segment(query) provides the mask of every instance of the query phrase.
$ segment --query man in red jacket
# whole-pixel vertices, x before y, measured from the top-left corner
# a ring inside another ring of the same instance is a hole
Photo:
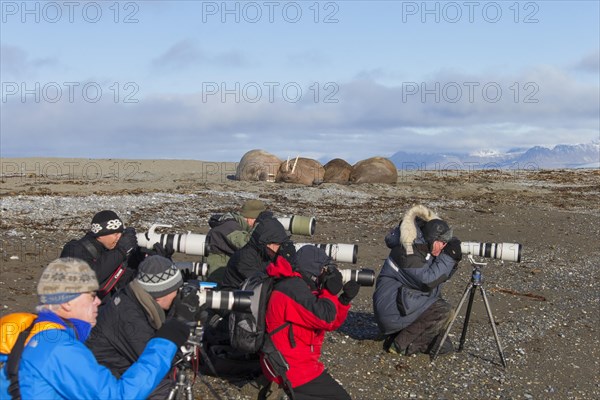
[[[313,246],[304,246],[298,251],[297,256],[290,265],[289,257],[278,256],[267,268],[267,274],[274,277],[276,281],[267,307],[266,318],[267,332],[278,331],[271,335],[271,339],[289,366],[286,376],[291,386],[294,400],[311,400],[324,399],[347,400],[351,399],[345,389],[332,378],[320,360],[321,351],[326,331],[333,331],[342,325],[350,308],[350,301],[358,294],[359,286],[355,281],[349,281],[344,285],[340,273],[323,250]],[[268,379],[281,385],[282,381],[281,377],[273,376],[261,359],[264,374]],[[286,254],[284,244],[279,254]],[[336,296],[343,289],[342,295]],[[288,393],[290,388],[284,388]]]

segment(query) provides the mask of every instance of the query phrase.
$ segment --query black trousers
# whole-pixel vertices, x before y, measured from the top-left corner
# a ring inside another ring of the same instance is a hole
[[[351,400],[350,396],[340,384],[332,378],[330,374],[326,370],[315,379],[293,389],[294,399],[297,400]]]
[[[428,353],[436,338],[441,332],[442,334],[451,318],[452,312],[451,304],[442,299],[438,299],[420,316],[410,325],[398,333],[394,340],[396,346],[407,354],[422,353]]]

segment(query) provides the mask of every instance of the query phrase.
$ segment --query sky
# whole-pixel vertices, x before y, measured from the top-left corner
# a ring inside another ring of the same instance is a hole
[[[397,151],[470,153],[485,150],[504,152],[517,148],[598,142],[600,138],[600,14],[599,1],[95,1],[0,1],[0,79],[2,86],[0,109],[0,157],[61,157],[237,161],[250,149],[263,149],[284,159],[298,155],[324,160],[338,157],[353,162],[375,156],[389,157]]]

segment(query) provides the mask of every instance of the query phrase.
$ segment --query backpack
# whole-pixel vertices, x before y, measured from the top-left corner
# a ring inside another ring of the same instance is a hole
[[[276,348],[270,337],[291,324],[287,322],[278,327],[270,333],[266,333],[266,310],[275,282],[274,278],[262,272],[259,272],[247,278],[242,284],[240,290],[252,291],[250,312],[231,311],[229,319],[230,346],[240,351],[253,354],[260,352],[262,356],[264,364],[273,376],[280,377],[291,398],[294,398],[292,387],[286,375],[289,365],[283,356]],[[290,326],[290,337],[293,343],[292,331]]]
[[[264,273],[256,273],[245,280],[239,289],[246,291],[252,291],[250,312],[231,311],[229,319],[229,325],[230,343],[232,347],[245,353],[254,354],[261,350],[266,336],[266,312],[267,306],[273,287],[274,279]]]
[[[29,313],[14,313],[3,316],[0,320],[0,354],[5,361],[6,375],[10,382],[8,389],[9,394],[13,400],[21,400],[21,395],[18,380],[18,373],[21,357],[25,346],[30,338],[39,332],[51,329],[64,329],[64,327],[56,323],[44,321],[42,322],[35,322],[37,315]]]

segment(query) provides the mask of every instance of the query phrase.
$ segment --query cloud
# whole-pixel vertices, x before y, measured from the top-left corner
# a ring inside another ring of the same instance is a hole
[[[586,55],[580,61],[575,64],[575,68],[579,70],[596,74],[596,77],[600,72],[600,51],[596,50],[596,51]]]
[[[224,67],[241,67],[247,64],[243,55],[236,51],[223,52],[215,54],[209,54],[198,47],[196,43],[189,39],[184,39],[174,44],[160,55],[152,60],[152,66],[156,68],[160,68],[177,70],[184,68],[196,67],[209,64]]]
[[[19,47],[5,44],[0,44],[0,69],[3,75],[3,81],[6,77],[17,78],[27,77],[30,78],[36,75],[38,70],[51,66],[57,65],[58,63],[57,59],[52,57],[40,58],[30,58],[28,53]]]
[[[141,98],[137,104],[114,103],[110,96],[94,104],[83,101],[50,103],[21,102],[17,95],[5,102],[2,124],[4,156],[33,155],[33,143],[48,156],[147,158],[187,158],[214,161],[236,161],[249,149],[262,148],[283,157],[300,153],[317,157],[342,157],[352,162],[376,155],[388,156],[399,150],[424,152],[435,151],[467,152],[491,148],[506,150],[515,147],[589,142],[597,137],[599,100],[597,86],[579,81],[577,77],[555,67],[541,66],[516,74],[468,75],[445,71],[425,82],[405,82],[393,85],[386,85],[365,79],[342,82],[331,88],[321,87],[318,97],[311,83],[300,85],[301,97],[293,97],[295,87],[286,96],[283,84],[273,88],[273,93],[263,86],[260,98],[247,96],[241,86],[239,96],[201,93],[170,95],[155,94]]]

